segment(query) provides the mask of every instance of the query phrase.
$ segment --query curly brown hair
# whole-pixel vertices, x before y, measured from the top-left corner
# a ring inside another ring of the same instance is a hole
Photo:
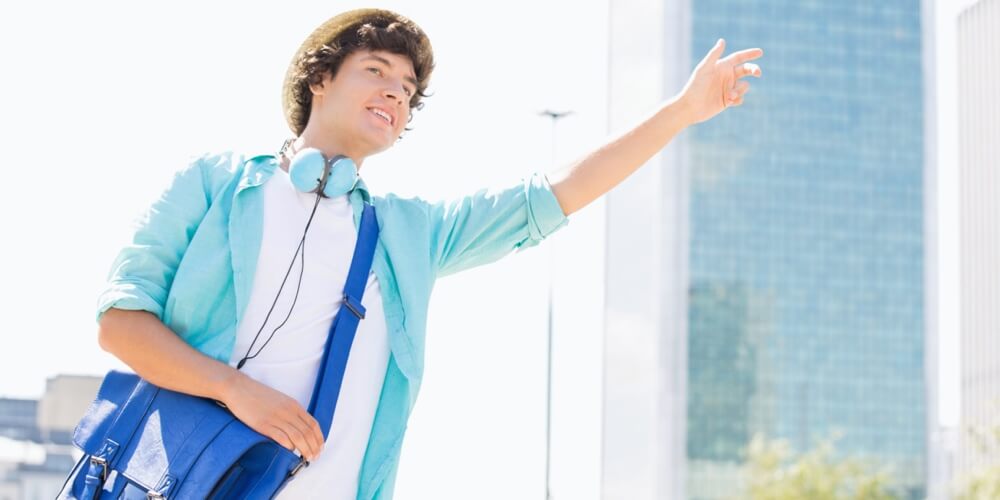
[[[410,108],[420,110],[423,106],[421,99],[429,95],[425,93],[434,65],[432,50],[426,36],[416,24],[380,16],[373,16],[356,23],[343,30],[335,39],[313,50],[306,51],[295,62],[292,84],[292,95],[296,105],[290,116],[295,134],[300,136],[309,120],[313,96],[310,85],[320,84],[326,74],[335,77],[343,61],[351,54],[359,50],[373,51],[380,50],[407,57],[412,63],[417,82],[416,90],[410,99]],[[411,111],[409,121],[414,117]]]

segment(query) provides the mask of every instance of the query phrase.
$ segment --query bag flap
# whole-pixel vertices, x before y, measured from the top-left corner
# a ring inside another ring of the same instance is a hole
[[[115,468],[134,481],[151,488],[158,487],[168,471],[172,482],[182,481],[192,465],[206,450],[221,447],[238,448],[243,444],[218,439],[220,432],[236,420],[230,412],[211,400],[161,389],[135,436],[123,451],[119,463]],[[225,471],[225,461],[214,465]]]
[[[109,432],[112,425],[117,419],[123,406],[129,399],[140,380],[137,374],[112,370],[105,377],[95,399],[90,406],[74,430],[73,443],[87,455],[95,455],[99,452]]]
[[[218,436],[215,443],[204,451],[186,477],[181,479],[180,489],[175,492],[179,498],[206,498],[228,469],[220,464],[232,464],[239,460],[242,467],[262,480],[282,481],[300,460],[296,454],[264,436],[254,431],[241,422],[234,419]],[[269,473],[273,476],[268,479],[259,474]]]

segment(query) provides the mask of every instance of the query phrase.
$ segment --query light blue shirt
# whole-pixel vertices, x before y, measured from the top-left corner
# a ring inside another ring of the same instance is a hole
[[[421,199],[371,195],[362,180],[350,195],[356,228],[365,200],[375,205],[380,231],[372,269],[380,284],[390,349],[389,363],[359,478],[358,499],[391,499],[403,436],[422,381],[427,309],[436,278],[494,261],[518,249],[531,247],[568,223],[544,175],[535,174],[510,188],[480,191],[450,202],[430,203]],[[247,157],[229,152],[201,157],[176,174],[171,184],[138,221],[131,243],[120,251],[110,272],[106,290],[99,297],[97,319],[109,308],[150,311],[196,350],[227,364],[235,342],[238,323],[248,303],[262,237],[263,190],[258,188],[280,167],[274,155]]]

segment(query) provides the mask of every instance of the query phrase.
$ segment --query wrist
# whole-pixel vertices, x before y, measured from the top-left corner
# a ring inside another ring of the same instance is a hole
[[[246,377],[243,373],[236,369],[226,365],[221,375],[215,378],[214,382],[211,389],[213,399],[222,402],[228,406],[233,395],[237,390],[242,381]]]
[[[680,123],[681,123],[683,129],[695,124],[694,113],[689,100],[684,93],[680,93],[671,99],[666,105],[673,107]]]

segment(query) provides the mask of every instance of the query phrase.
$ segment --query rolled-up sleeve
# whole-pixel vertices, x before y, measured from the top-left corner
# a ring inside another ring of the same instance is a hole
[[[569,222],[562,210],[546,177],[542,174],[536,173],[514,186],[502,189],[485,189],[456,200],[432,205],[429,209],[432,239],[431,246],[433,262],[437,265],[438,275],[442,276],[495,261],[514,251],[534,246]]]
[[[109,272],[106,287],[99,297],[96,317],[98,321],[109,308],[149,311],[161,319],[169,290],[178,266],[192,238],[208,208],[210,198],[207,191],[201,159],[196,159],[187,167],[175,174],[172,183],[148,209],[135,221],[134,230],[130,243],[120,250]]]

